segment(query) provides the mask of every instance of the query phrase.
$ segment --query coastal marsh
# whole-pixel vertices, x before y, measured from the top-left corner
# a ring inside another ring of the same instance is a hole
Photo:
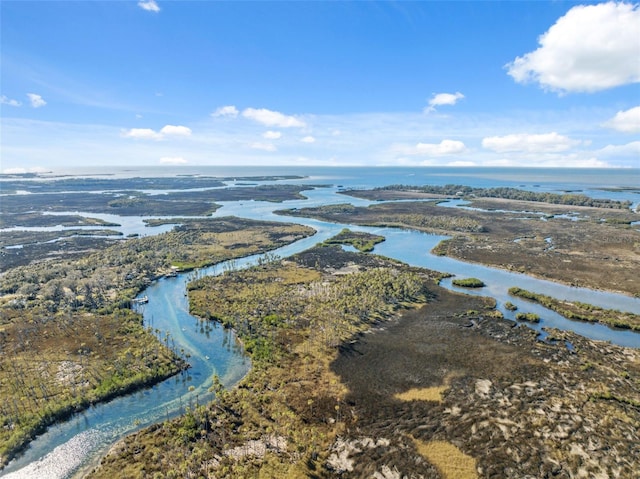
[[[276,248],[312,234],[312,230],[302,226],[225,217],[187,221],[174,231],[154,237],[130,239],[79,259],[52,259],[43,265],[29,265],[11,269],[2,276],[0,284],[0,349],[3,353],[0,359],[0,466],[4,464],[31,440],[35,434],[43,432],[47,426],[93,404],[158,382],[187,368],[187,362],[170,338],[143,326],[141,316],[130,309],[135,296],[154,280],[180,269],[189,269]]]
[[[450,235],[451,239],[441,242],[432,252],[465,261],[497,267],[575,286],[625,293],[634,296],[640,295],[640,284],[637,280],[637,266],[640,259],[640,231],[626,223],[640,220],[639,215],[614,203],[604,203],[608,206],[599,208],[496,198],[475,198],[475,202],[482,201],[484,206],[492,204],[496,210],[483,210],[445,207],[434,201],[406,201],[375,204],[363,208],[350,205],[335,205],[279,211],[279,213],[296,217],[311,217],[327,221],[372,226],[383,226],[414,229],[429,233]],[[369,199],[392,198],[396,190],[389,189],[342,192]],[[411,191],[400,190],[399,194],[405,201],[412,197]],[[534,212],[547,209],[548,214],[541,215]],[[419,191],[415,195],[420,198],[427,194]],[[571,212],[575,219],[565,217]],[[618,221],[605,221],[616,217]]]

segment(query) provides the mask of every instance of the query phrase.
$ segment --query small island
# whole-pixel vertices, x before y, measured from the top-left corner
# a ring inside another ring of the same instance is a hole
[[[464,279],[453,279],[452,284],[459,287],[472,288],[481,288],[485,286],[484,282],[476,278],[466,278]]]

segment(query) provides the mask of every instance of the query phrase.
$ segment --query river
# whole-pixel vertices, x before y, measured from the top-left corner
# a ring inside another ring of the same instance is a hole
[[[205,269],[159,280],[150,285],[142,294],[148,296],[150,302],[139,307],[146,325],[158,331],[161,339],[171,343],[189,355],[190,370],[153,387],[94,407],[65,422],[54,426],[33,441],[28,449],[1,472],[2,477],[27,479],[80,477],[99,460],[117,440],[145,426],[181,414],[187,406],[210,400],[209,388],[216,373],[227,388],[235,384],[248,372],[250,364],[232,333],[212,323],[206,324],[189,315],[185,285],[196,276],[219,274],[225,269],[224,263]],[[553,327],[572,330],[589,338],[605,340],[625,346],[640,347],[640,335],[629,331],[615,330],[602,325],[569,321],[545,308],[508,296],[508,287],[517,286],[556,297],[587,302],[600,306],[640,313],[640,299],[622,295],[566,286],[528,276],[430,254],[431,249],[446,237],[405,230],[384,228],[370,228],[275,215],[273,211],[277,209],[350,202],[356,205],[368,205],[368,201],[338,195],[336,186],[306,192],[307,200],[288,201],[285,205],[258,201],[224,203],[214,216],[233,215],[256,219],[294,222],[313,227],[317,231],[315,235],[274,251],[278,256],[285,257],[304,250],[336,234],[344,227],[386,236],[386,241],[376,246],[375,252],[413,265],[463,276],[477,277],[488,285],[483,289],[463,292],[495,297],[500,311],[513,320],[513,314],[502,306],[508,301],[540,315],[542,319],[534,328]],[[246,267],[256,263],[259,255],[232,261],[235,268]],[[450,282],[445,280],[443,286],[454,289]]]

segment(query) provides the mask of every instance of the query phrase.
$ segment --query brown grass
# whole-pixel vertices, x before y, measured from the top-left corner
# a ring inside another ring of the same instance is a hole
[[[460,451],[455,445],[445,441],[434,441],[426,442],[413,438],[414,443],[419,453],[435,466],[445,479],[478,479],[476,460]]]
[[[443,399],[442,395],[449,386],[434,386],[436,387],[418,388],[413,388],[403,393],[394,394],[394,397],[402,401],[428,401],[441,403]]]
[[[436,386],[420,388],[413,388],[401,393],[394,394],[394,398],[403,401],[428,401],[442,403],[443,401],[443,394],[450,386],[451,380],[457,375],[454,373],[450,373],[445,377],[442,386]]]

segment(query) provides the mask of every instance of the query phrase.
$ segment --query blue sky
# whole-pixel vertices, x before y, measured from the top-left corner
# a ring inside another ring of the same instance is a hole
[[[236,2],[139,0],[126,1],[1,1],[1,169],[6,172],[51,170],[96,165],[184,165],[513,166],[640,167],[640,7],[638,3],[541,1],[403,2]]]

